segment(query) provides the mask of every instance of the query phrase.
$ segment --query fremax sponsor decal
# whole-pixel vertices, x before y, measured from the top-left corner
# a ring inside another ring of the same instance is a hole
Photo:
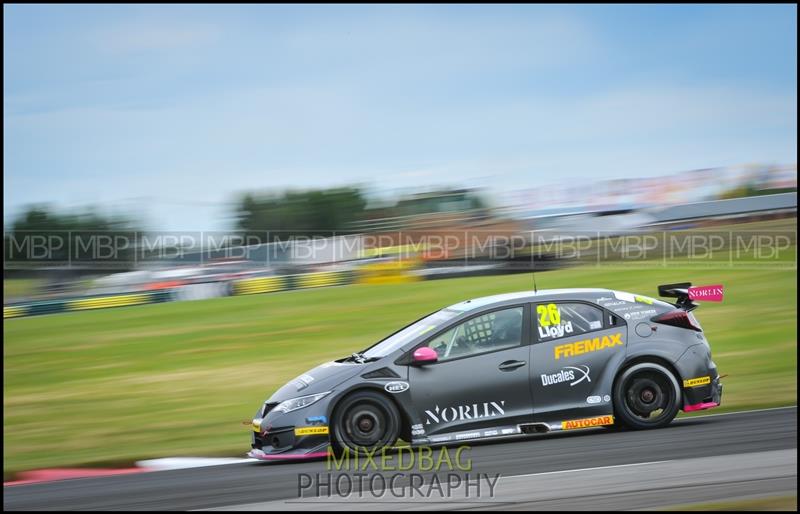
[[[577,367],[571,366],[563,367],[559,372],[552,374],[542,374],[540,375],[543,386],[547,386],[570,381],[570,386],[576,385],[584,381],[591,382],[589,375],[590,370],[588,366],[582,365]]]
[[[711,380],[710,376],[701,377],[689,379],[683,381],[683,387],[693,387],[710,384]]]
[[[622,332],[610,335],[588,339],[560,345],[554,347],[554,356],[556,360],[563,358],[570,357],[623,345],[621,338]]]
[[[565,430],[587,428],[606,425],[610,425],[614,423],[613,416],[611,415],[607,415],[605,416],[601,416],[590,418],[566,421],[562,421],[562,429]]]
[[[504,407],[505,401],[501,400],[500,402],[484,402],[480,404],[463,405],[441,408],[437,405],[433,410],[426,410],[425,414],[427,418],[425,424],[429,425],[433,423],[460,421],[471,419],[479,419],[505,415]]]

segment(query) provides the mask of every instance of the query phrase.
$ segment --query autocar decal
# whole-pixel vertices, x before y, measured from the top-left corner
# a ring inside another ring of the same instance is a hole
[[[561,428],[564,430],[587,428],[606,425],[610,425],[614,423],[613,416],[611,415],[606,415],[604,416],[600,416],[589,418],[565,421],[562,421]]]

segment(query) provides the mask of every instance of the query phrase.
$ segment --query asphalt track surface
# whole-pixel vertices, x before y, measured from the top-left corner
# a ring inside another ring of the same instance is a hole
[[[466,454],[471,460],[471,478],[483,473],[500,477],[493,496],[488,496],[485,484],[481,498],[466,499],[460,489],[450,497],[400,498],[386,494],[377,499],[372,488],[343,498],[333,493],[313,496],[313,488],[298,496],[299,473],[312,476],[343,473],[326,469],[326,461],[291,463],[258,462],[4,487],[4,509],[17,510],[113,509],[184,510],[220,508],[257,510],[274,509],[371,509],[382,508],[425,509],[449,507],[497,509],[642,509],[688,503],[725,500],[750,497],[796,495],[797,467],[797,407],[786,408],[678,419],[666,428],[648,431],[612,431],[597,429],[531,436],[521,441],[474,444]],[[419,473],[428,482],[434,474],[411,470],[403,473]],[[448,471],[438,473],[444,483]]]

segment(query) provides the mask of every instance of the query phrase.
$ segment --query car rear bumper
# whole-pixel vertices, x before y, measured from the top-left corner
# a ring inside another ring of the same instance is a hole
[[[720,405],[722,396],[723,386],[719,377],[714,369],[714,375],[709,384],[693,387],[684,387],[684,404],[683,408],[684,412],[690,412],[709,409]]]

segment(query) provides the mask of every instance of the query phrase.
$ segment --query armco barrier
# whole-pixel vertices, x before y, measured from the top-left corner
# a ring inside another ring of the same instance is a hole
[[[239,280],[233,283],[232,294],[237,295],[256,294],[282,291],[290,288],[289,281],[287,276],[272,276],[266,277],[251,278]]]
[[[154,291],[156,292],[127,293],[112,295],[100,295],[87,297],[40,301],[4,306],[4,319],[8,318],[57,313],[62,312],[87,310],[145,304],[158,303],[172,300],[169,291]]]
[[[318,272],[294,275],[276,276],[250,278],[238,280],[233,283],[232,294],[237,295],[257,294],[283,291],[293,289],[300,289],[352,284],[355,274],[349,270],[341,271],[332,271]]]
[[[61,312],[65,311],[65,302],[62,300],[53,300],[49,301],[42,301],[23,304],[4,306],[4,318],[20,317]]]
[[[353,278],[353,273],[350,271],[331,271],[329,272],[320,272],[297,275],[293,275],[293,285],[295,289],[321,287],[341,285],[345,285],[351,283]]]
[[[4,319],[7,318],[19,317],[27,315],[27,306],[21,305],[13,305],[9,306],[4,306]]]
[[[65,309],[71,311],[87,310],[114,307],[136,305],[151,303],[150,300],[151,295],[148,293],[140,293],[136,294],[124,294],[107,297],[98,297],[84,298],[67,301],[65,305]]]
[[[62,312],[79,311],[165,302],[212,298],[231,295],[243,295],[276,292],[294,289],[314,288],[350,284],[356,280],[356,272],[349,270],[340,270],[291,275],[248,278],[231,282],[225,281],[181,285],[173,288],[129,293],[29,302],[4,306],[4,318],[10,318]]]
[[[420,277],[411,273],[419,264],[413,260],[405,260],[403,261],[389,261],[366,264],[359,268],[357,282],[364,284],[393,284],[409,282],[420,280]]]

